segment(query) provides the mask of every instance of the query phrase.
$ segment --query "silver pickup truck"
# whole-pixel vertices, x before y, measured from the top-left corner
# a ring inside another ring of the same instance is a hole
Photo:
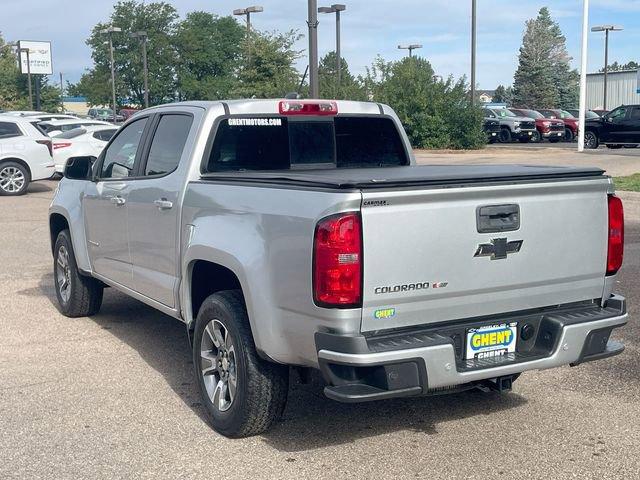
[[[290,367],[320,370],[326,382],[325,395],[340,402],[352,402],[459,391],[472,388],[507,390],[522,372],[583,363],[616,355],[625,347],[610,338],[612,330],[627,323],[625,299],[612,292],[623,255],[623,210],[610,179],[600,169],[506,165],[466,166],[416,166],[410,144],[394,112],[385,104],[300,100],[251,100],[243,101],[178,103],[145,110],[128,120],[97,158],[77,157],[69,160],[49,212],[56,292],[61,312],[68,316],[97,315],[105,286],[113,287],[185,323],[191,341],[196,379],[215,430],[234,438],[263,432],[280,416],[286,402]]]

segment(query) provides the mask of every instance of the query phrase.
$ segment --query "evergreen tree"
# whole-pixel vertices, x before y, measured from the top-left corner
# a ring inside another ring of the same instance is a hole
[[[543,7],[539,12],[538,17],[527,21],[519,58],[519,65],[514,77],[514,103],[518,106],[532,108],[547,108],[551,107],[568,108],[575,106],[578,98],[578,73],[570,68],[571,58],[567,52],[566,41],[557,22],[553,21],[547,7]]]
[[[365,100],[366,96],[364,93],[364,89],[360,82],[350,73],[348,64],[344,58],[341,59],[341,77],[340,86],[337,85],[336,56],[336,51],[328,52],[320,61],[318,73],[319,77],[319,87],[321,98],[355,100]]]
[[[513,99],[513,91],[511,86],[506,88],[502,85],[499,85],[496,89],[494,93],[492,101],[495,103],[504,103],[511,106]]]
[[[620,64],[616,61],[612,62],[614,63],[608,66],[608,71],[610,72],[630,70],[636,70],[640,69],[640,64],[634,61],[631,61],[625,64]],[[604,68],[599,70],[600,73],[604,73]]]

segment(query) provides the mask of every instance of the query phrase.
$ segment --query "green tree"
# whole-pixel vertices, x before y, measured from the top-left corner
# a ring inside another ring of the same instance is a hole
[[[493,96],[493,103],[506,103],[507,105],[511,105],[513,100],[513,92],[512,87],[504,87],[503,85],[499,85],[496,89]]]
[[[348,64],[344,58],[341,58],[341,76],[340,85],[337,84],[337,53],[334,51],[328,53],[320,60],[318,73],[319,79],[319,90],[321,98],[356,100],[366,100],[366,95],[362,84],[350,73]]]
[[[238,98],[268,98],[283,97],[286,93],[297,90],[300,79],[300,74],[296,69],[293,62],[300,57],[301,52],[294,50],[293,45],[301,37],[295,30],[283,33],[262,33],[254,31],[243,43],[239,69],[237,73],[237,80],[231,91],[231,96]]]
[[[482,129],[482,114],[480,109],[470,104],[468,100],[468,86],[464,78],[454,81],[452,77],[444,81],[436,81],[432,67],[428,61],[418,56],[387,64],[379,57],[367,74],[366,84],[373,100],[388,104],[395,110],[404,126],[413,145],[419,148],[479,148],[487,142]]]
[[[108,79],[106,87],[110,88],[110,71],[109,48],[105,42],[108,37],[100,31],[111,25],[123,29],[118,33],[113,33],[114,57],[118,104],[133,103],[144,104],[144,89],[142,55],[140,40],[130,36],[133,32],[146,31],[147,39],[150,104],[157,104],[175,99],[175,68],[177,57],[173,42],[178,23],[178,15],[175,7],[165,2],[140,3],[133,0],[126,0],[117,2],[109,19],[94,26],[87,43],[91,47],[94,66],[80,81],[79,87],[92,103],[110,103],[103,95],[105,90],[105,79]]]
[[[547,7],[543,7],[536,18],[527,21],[523,42],[520,48],[519,65],[514,77],[514,103],[519,106],[533,108],[557,107],[562,108],[571,108],[577,103],[579,92],[577,72],[570,67],[571,58],[568,54],[566,46],[566,39],[562,33],[558,23],[553,20]]]
[[[620,64],[616,61],[608,66],[608,72],[622,71],[631,70],[636,70],[640,69],[640,64],[634,61],[631,61],[625,64]],[[604,73],[604,68],[599,70],[600,73]]]
[[[206,12],[191,12],[178,27],[175,41],[178,57],[178,61],[176,70],[179,95],[182,100],[202,99],[211,100],[228,98],[235,82],[235,72],[239,68],[243,42],[247,31],[231,17],[218,17]]]

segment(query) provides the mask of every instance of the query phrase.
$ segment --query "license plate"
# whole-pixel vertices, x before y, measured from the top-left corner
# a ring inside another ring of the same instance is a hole
[[[513,322],[508,324],[497,324],[484,326],[477,328],[472,328],[467,331],[467,338],[466,359],[481,359],[500,356],[515,352],[516,348],[517,326],[517,322]]]

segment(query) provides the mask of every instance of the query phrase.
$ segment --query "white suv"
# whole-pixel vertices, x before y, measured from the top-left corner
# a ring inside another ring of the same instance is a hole
[[[51,139],[38,130],[27,118],[7,115],[0,115],[0,195],[20,195],[25,193],[29,183],[33,181],[51,178],[55,172],[55,166],[53,160]]]

